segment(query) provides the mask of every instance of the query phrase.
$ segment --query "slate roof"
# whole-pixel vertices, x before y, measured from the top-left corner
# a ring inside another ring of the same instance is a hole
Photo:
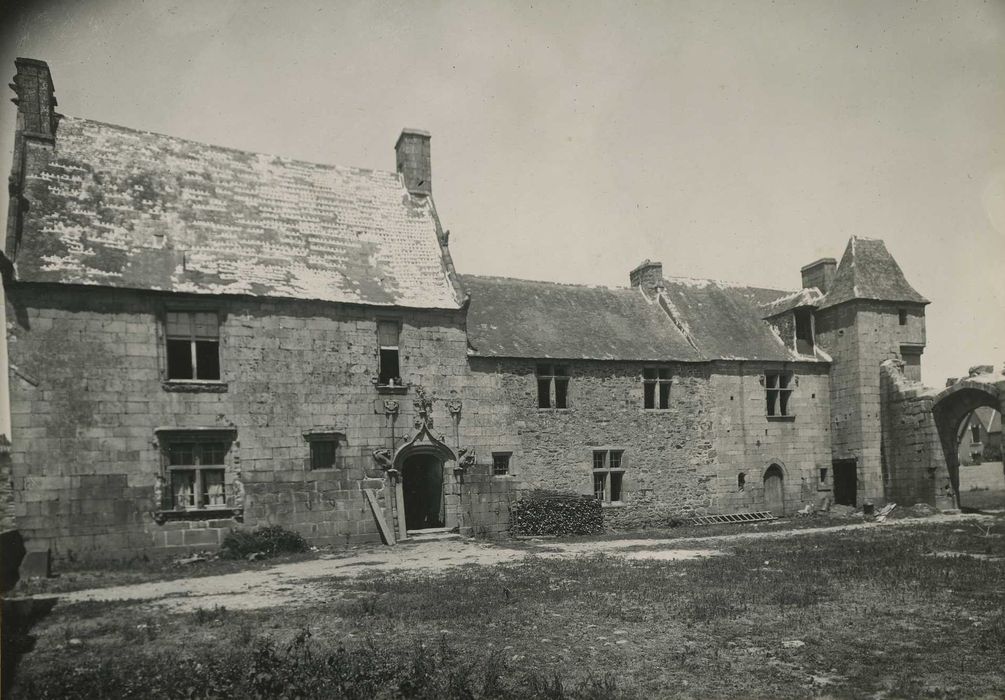
[[[468,336],[472,354],[479,356],[569,359],[656,361],[660,360],[699,361],[703,359],[654,302],[648,301],[639,289],[596,287],[494,277],[462,275],[461,280],[471,299],[468,314]]]
[[[826,308],[855,299],[879,300],[897,302],[912,302],[925,304],[930,303],[908,283],[901,269],[886,248],[882,240],[857,237],[852,237],[837,268],[832,284],[819,308]]]
[[[776,298],[787,294],[777,290],[758,290],[762,293],[753,293],[750,288],[712,280],[681,278],[668,278],[664,280],[666,297],[671,307],[670,311],[702,355],[708,359],[788,361],[813,361],[790,351],[762,318],[762,313],[756,302],[778,292]]]
[[[815,361],[790,351],[762,318],[755,300],[783,295],[780,291],[746,287],[708,280],[673,278],[665,280],[664,294],[650,300],[639,289],[572,285],[494,277],[464,275],[460,278],[471,299],[468,314],[468,335],[472,354],[479,356],[570,359],[665,361],[754,360],[779,361]]]
[[[438,237],[438,224],[431,200],[409,195],[397,173],[316,164],[224,148],[67,116],[58,127],[54,154],[43,168],[27,172],[25,195],[31,203],[24,220],[16,264],[19,280],[148,289],[199,294],[242,294],[409,307],[458,308],[462,302],[449,277]]]

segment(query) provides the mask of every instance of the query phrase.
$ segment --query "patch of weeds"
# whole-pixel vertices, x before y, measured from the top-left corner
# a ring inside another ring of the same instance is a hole
[[[286,529],[280,526],[267,526],[251,531],[234,530],[227,534],[221,545],[220,556],[227,559],[242,559],[254,554],[261,554],[268,557],[286,553],[298,553],[307,551],[309,546],[305,539],[298,533]]]
[[[195,608],[193,615],[197,624],[202,625],[209,623],[222,621],[228,612],[226,606],[217,605],[209,609],[201,607]]]

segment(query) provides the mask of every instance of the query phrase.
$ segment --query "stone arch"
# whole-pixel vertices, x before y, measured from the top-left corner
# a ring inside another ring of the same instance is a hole
[[[763,490],[764,508],[773,512],[777,517],[785,514],[785,493],[787,478],[787,472],[781,460],[771,460],[761,472],[761,483]]]
[[[1005,380],[990,381],[973,378],[964,378],[946,388],[935,397],[932,410],[943,451],[951,485],[954,493],[957,505],[961,507],[960,490],[958,443],[959,429],[965,419],[974,409],[982,407],[990,407],[998,411],[1003,411],[1005,396]]]
[[[760,470],[760,475],[762,482],[768,471],[773,466],[778,467],[784,479],[788,479],[789,475],[788,471],[783,461],[777,458],[771,458],[765,462],[765,466]]]

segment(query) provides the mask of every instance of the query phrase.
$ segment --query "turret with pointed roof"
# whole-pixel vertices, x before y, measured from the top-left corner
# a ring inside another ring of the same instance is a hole
[[[828,292],[820,304],[820,308],[826,308],[857,299],[928,304],[929,302],[908,283],[900,267],[888,251],[883,240],[858,237],[852,237],[848,243]]]

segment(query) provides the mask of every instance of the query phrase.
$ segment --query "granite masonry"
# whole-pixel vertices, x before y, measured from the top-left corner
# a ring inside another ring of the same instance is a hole
[[[429,530],[493,536],[507,532],[510,504],[531,490],[586,494],[600,499],[610,528],[656,526],[694,515],[768,511],[781,515],[834,502],[856,505],[904,496],[934,503],[943,485],[916,452],[933,444],[938,397],[925,404],[906,383],[919,379],[926,301],[909,285],[882,241],[853,237],[840,263],[828,258],[804,267],[801,289],[783,290],[666,276],[659,262],[645,260],[616,288],[457,274],[433,199],[431,136],[406,128],[395,146],[395,172],[321,165],[202,144],[58,114],[49,67],[41,61],[17,59],[18,124],[3,269],[9,365],[10,478],[4,513],[31,546],[67,556],[102,558],[214,548],[230,530],[273,524],[296,530],[314,544],[392,543]]]

